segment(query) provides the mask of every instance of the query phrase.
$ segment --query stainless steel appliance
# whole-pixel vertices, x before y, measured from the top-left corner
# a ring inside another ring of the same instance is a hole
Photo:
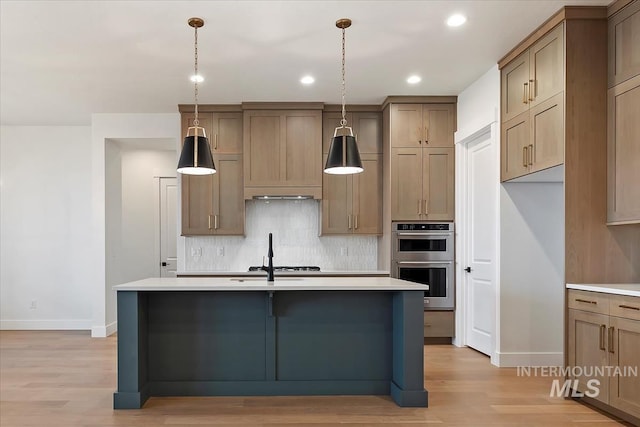
[[[391,273],[392,277],[429,285],[429,290],[425,291],[424,300],[425,310],[453,310],[455,301],[454,262],[455,257],[454,246],[454,223],[417,223],[395,222],[392,225],[392,260]]]

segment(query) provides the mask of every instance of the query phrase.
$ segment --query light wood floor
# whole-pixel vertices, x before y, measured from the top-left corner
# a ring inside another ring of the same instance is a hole
[[[624,425],[586,406],[570,400],[549,397],[552,378],[525,378],[516,376],[516,369],[494,368],[487,357],[467,348],[458,348],[448,345],[425,346],[425,386],[429,393],[429,408],[399,408],[387,396],[269,397],[151,398],[142,410],[112,410],[112,394],[116,387],[116,338],[92,339],[86,331],[1,331],[0,336],[0,426],[84,426],[146,426],[309,426],[318,427],[345,424],[353,426],[421,426],[435,424],[451,426],[610,426]]]

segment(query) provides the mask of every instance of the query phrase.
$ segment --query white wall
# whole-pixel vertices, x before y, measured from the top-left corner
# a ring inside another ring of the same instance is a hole
[[[500,92],[500,73],[496,65],[489,69],[486,73],[461,92],[458,96],[457,113],[457,130],[455,136],[456,142],[460,142],[493,122],[499,122]]]
[[[500,346],[498,350],[499,366],[538,365],[563,365],[564,305],[564,196],[563,183],[505,183],[500,194],[501,216],[501,297]]]
[[[92,337],[102,337],[112,333],[116,330],[116,309],[111,285],[107,284],[106,273],[106,158],[105,152],[107,141],[111,139],[117,140],[124,139],[175,139],[175,147],[179,147],[180,131],[180,116],[178,112],[171,114],[93,114],[91,130],[91,222],[90,237],[91,241],[90,256],[92,290],[90,298],[93,304],[92,317]]]
[[[249,200],[246,204],[245,237],[233,236],[189,237],[185,239],[185,271],[246,271],[250,265],[261,265],[268,248],[268,233],[273,232],[274,265],[309,265],[320,266],[323,271],[340,270],[349,270],[353,271],[377,269],[377,236],[327,236],[319,237],[319,202],[314,200],[292,201],[272,201],[268,202]]]
[[[89,329],[91,325],[92,309],[91,305],[93,278],[90,253],[91,243],[91,127],[1,126],[0,131],[0,252],[0,329]],[[33,300],[36,309],[30,309]]]

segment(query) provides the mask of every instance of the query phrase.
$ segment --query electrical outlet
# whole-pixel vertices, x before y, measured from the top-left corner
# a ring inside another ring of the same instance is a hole
[[[37,309],[37,300],[32,300],[30,304],[29,309],[33,310]]]
[[[346,247],[341,247],[340,250],[340,256],[348,256],[348,248]]]
[[[224,256],[224,247],[220,246],[222,247],[217,247],[216,252],[217,256]]]
[[[200,247],[196,247],[198,248],[191,248],[191,256],[194,257],[198,257],[202,256],[202,248]]]

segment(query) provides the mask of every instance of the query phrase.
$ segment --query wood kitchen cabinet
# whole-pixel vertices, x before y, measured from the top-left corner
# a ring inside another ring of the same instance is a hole
[[[321,235],[350,234],[382,235],[382,161],[381,157],[382,147],[382,121],[381,113],[376,111],[369,112],[353,112],[347,113],[347,126],[351,127],[356,138],[364,170],[361,174],[341,175],[323,174]],[[340,126],[341,113],[336,111],[331,111],[323,113],[323,166],[336,127]]]
[[[455,105],[451,104],[392,104],[391,109],[391,147],[405,147],[409,148],[424,147],[454,147],[455,116]]]
[[[280,195],[307,195],[319,199],[322,195],[322,110],[266,110],[245,110],[243,118],[244,133],[243,137],[244,159],[244,198],[249,199],[254,196],[275,194]]]
[[[564,159],[564,25],[561,23],[501,69],[501,99],[502,115],[501,148],[501,180],[505,181],[562,164]]]
[[[243,163],[242,146],[242,112],[207,112],[199,113],[200,126],[205,128],[213,154],[214,162],[217,170],[217,174],[200,176],[194,175],[181,175],[182,226],[181,234],[185,236],[210,235],[244,235]],[[185,136],[188,127],[193,125],[194,113],[182,111],[182,126]]]
[[[609,78],[608,103],[607,136],[608,154],[607,223],[611,225],[617,224],[640,223],[640,166],[640,107],[640,0],[631,3],[610,18],[609,23]]]
[[[640,298],[577,290],[568,290],[568,367],[588,368],[586,374],[591,367],[607,367],[624,369],[628,367],[637,367],[640,350]],[[577,391],[584,392],[589,391],[586,386],[589,379],[597,379],[599,383],[599,394],[593,398],[598,401],[637,418],[640,417],[640,382],[636,376],[626,376],[608,375],[606,370],[602,375],[596,375],[570,378],[579,381]]]
[[[391,220],[454,220],[454,181],[455,175],[454,148],[391,148]]]

